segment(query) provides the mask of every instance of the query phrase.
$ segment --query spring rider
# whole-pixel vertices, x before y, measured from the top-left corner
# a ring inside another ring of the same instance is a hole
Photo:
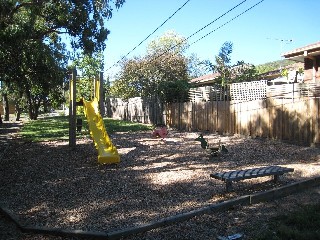
[[[155,137],[159,137],[163,138],[167,137],[168,131],[167,132],[167,128],[166,126],[162,124],[157,124],[159,125],[156,125],[152,133],[152,136]]]

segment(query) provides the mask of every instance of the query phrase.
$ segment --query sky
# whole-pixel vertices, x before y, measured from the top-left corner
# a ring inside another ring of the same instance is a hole
[[[261,0],[246,0],[243,4],[243,0],[134,0],[127,0],[120,9],[114,9],[112,18],[105,23],[110,32],[106,43],[105,58],[105,74],[114,75],[119,70],[114,64],[133,49],[143,40],[181,7],[182,8],[142,44],[126,57],[145,56],[147,46],[151,41],[158,38],[166,32],[171,30],[188,39],[188,43],[192,44],[187,50],[186,55],[196,54],[199,59],[212,61],[219,51],[224,42],[229,41],[233,42],[233,51],[231,55],[232,64],[241,61],[256,65],[282,59],[281,53],[316,42],[320,41],[320,33],[317,19],[320,6],[320,0]],[[208,27],[191,37],[195,32],[212,22]],[[192,43],[210,32],[208,36],[193,44]],[[240,3],[242,4],[227,14],[224,14]],[[259,4],[248,11],[244,12],[255,4]],[[242,15],[233,20],[232,19],[242,13]]]

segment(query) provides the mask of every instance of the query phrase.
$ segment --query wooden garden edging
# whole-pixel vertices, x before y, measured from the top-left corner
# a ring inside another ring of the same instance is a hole
[[[97,232],[77,230],[67,230],[55,228],[51,228],[32,226],[28,226],[21,224],[19,218],[9,210],[1,206],[0,207],[1,212],[12,220],[22,232],[25,232],[37,234],[46,234],[60,236],[65,236],[83,238],[106,239],[114,240],[134,234],[148,231],[156,228],[163,227],[173,224],[191,219],[193,217],[202,215],[208,213],[212,213],[229,209],[236,205],[249,205],[272,200],[287,196],[298,192],[306,190],[309,188],[317,186],[320,184],[320,176],[310,179],[290,184],[289,185],[262,192],[250,195],[242,196],[238,198],[215,204],[212,204],[205,207],[188,212],[179,214],[141,225],[127,228],[118,231],[102,232]]]

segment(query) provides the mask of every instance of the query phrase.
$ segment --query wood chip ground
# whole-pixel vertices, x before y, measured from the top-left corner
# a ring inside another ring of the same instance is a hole
[[[17,140],[12,143],[0,161],[1,186],[0,204],[12,210],[24,224],[66,229],[77,229],[87,231],[113,231],[138,225],[196,209],[225,200],[270,189],[290,183],[320,175],[320,149],[294,145],[263,139],[253,139],[236,136],[221,136],[214,134],[204,134],[211,146],[217,144],[220,139],[230,152],[211,159],[195,139],[200,132],[184,132],[170,131],[166,141],[152,137],[150,132],[128,133],[117,133],[110,136],[122,157],[119,165],[98,165],[97,160],[97,153],[90,138],[86,138],[78,140],[76,149],[72,151],[68,146],[68,142],[62,141],[34,143]],[[135,235],[125,239],[214,239],[218,236],[227,236],[239,232],[244,233],[246,239],[252,239],[267,223],[269,218],[276,214],[293,210],[304,204],[319,202],[319,187],[306,192],[267,203],[259,204],[246,207],[236,207],[232,210],[211,215],[207,214],[193,218],[185,222]],[[234,191],[225,193],[225,184],[221,181],[210,178],[211,173],[240,169],[260,167],[268,165],[279,165],[296,169],[293,173],[287,174],[276,183],[269,181],[270,177],[245,180],[234,185]],[[0,231],[1,239],[39,239],[43,240],[60,239],[69,239],[50,236],[21,233],[9,220],[0,214]]]

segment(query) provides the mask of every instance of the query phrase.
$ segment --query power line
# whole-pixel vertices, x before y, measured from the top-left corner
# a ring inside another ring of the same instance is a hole
[[[245,0],[243,1],[227,11],[215,19],[211,22],[200,29],[185,39],[180,43],[176,44],[160,54],[156,56],[155,55],[151,61],[150,59],[150,62],[163,56],[171,50],[185,42],[190,38],[196,34],[203,30],[213,23],[227,14],[233,10],[238,7],[245,2],[247,1]],[[265,0],[262,0],[260,1],[244,11],[231,19],[203,36],[189,45],[188,47],[189,47],[197,42],[198,42],[211,34],[221,28],[233,21],[244,14],[263,2]],[[109,67],[108,71],[110,69]]]
[[[111,68],[107,69],[107,71],[109,70],[117,64],[122,60],[125,58],[137,48],[144,42],[160,28],[168,21],[178,12],[191,0],[188,0],[180,7],[170,16],[161,24],[152,32],[145,38],[136,46],[124,56],[110,67]]]
[[[221,15],[209,23],[192,34],[182,41],[182,42],[171,47],[166,51],[158,56],[159,57],[165,54],[171,50],[179,45],[180,45],[185,42],[190,38],[192,37],[206,28],[215,22],[223,17],[227,14],[235,9],[241,5],[248,0],[244,0],[238,4]],[[193,44],[191,44],[187,47],[191,47],[189,46]]]
[[[243,4],[243,3],[247,1],[248,0],[245,0],[241,2],[218,17],[211,22],[206,25],[194,33],[192,34],[188,37],[185,39],[187,40],[198,33],[206,28],[221,18],[227,14],[232,11],[236,8]]]
[[[190,38],[196,34],[203,30],[218,20],[224,16],[228,13],[232,11],[236,8],[243,4],[247,0],[244,0],[218,17],[211,22],[200,29],[182,41],[182,42],[171,47],[159,55],[154,58],[157,58],[163,56],[171,50],[185,42]],[[257,3],[238,15],[227,22],[221,25],[217,28],[208,33],[192,43],[187,46],[189,47],[199,41],[216,31],[242,15],[250,10],[264,1],[265,0],[261,0],[261,1]]]
[[[274,40],[282,42],[280,44],[280,51],[282,55],[284,53],[282,53],[283,51],[283,43],[289,44],[293,42],[293,40],[291,39],[287,39],[271,38],[266,38],[269,40]],[[279,67],[280,73],[282,70],[282,64],[281,62]]]
[[[288,42],[289,43],[294,41],[291,39],[286,39],[272,38],[266,38],[269,40],[275,40],[283,42]]]
[[[228,21],[221,25],[217,28],[211,31],[200,38],[189,45],[190,46],[203,39],[219,29],[223,27],[236,19],[252,9],[263,2],[265,0],[262,0],[260,1],[244,11]]]

